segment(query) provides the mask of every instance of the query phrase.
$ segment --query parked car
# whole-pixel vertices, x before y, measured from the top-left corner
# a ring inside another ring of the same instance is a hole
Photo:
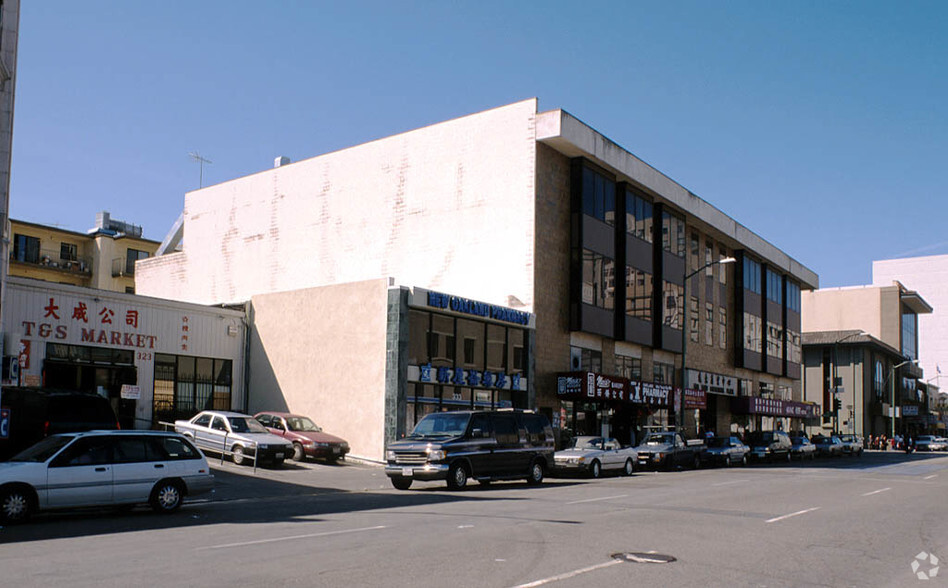
[[[385,471],[396,489],[408,490],[414,480],[445,480],[450,489],[462,489],[471,478],[485,484],[495,480],[524,479],[531,485],[541,484],[546,471],[554,464],[554,438],[553,431],[546,417],[531,411],[513,410],[492,411],[460,411],[431,413],[421,419],[407,438],[391,443],[387,449]]]
[[[842,452],[844,455],[860,457],[864,450],[863,439],[857,435],[849,434],[843,434],[838,436],[842,444]]]
[[[713,437],[706,440],[707,450],[704,455],[706,463],[713,465],[726,465],[728,466],[736,464],[747,465],[750,448],[746,445],[738,438],[733,436],[727,437]]]
[[[792,457],[802,460],[810,460],[815,459],[817,451],[816,446],[805,436],[791,437],[792,446],[791,451]]]
[[[916,438],[915,443],[915,447],[917,451],[943,451],[948,450],[948,444],[942,438],[930,435],[921,435]]]
[[[214,478],[203,454],[182,436],[171,432],[147,431],[93,431],[49,436],[0,465],[0,522],[15,523],[25,521],[35,511],[79,507],[150,504],[154,510],[165,513],[172,512],[180,507],[185,496],[194,496],[212,490]]]
[[[108,399],[96,394],[72,391],[24,387],[4,387],[0,396],[1,407],[10,411],[8,437],[0,440],[0,460],[6,459],[35,444],[48,435],[93,430],[114,430],[120,428],[116,416]]]
[[[774,462],[783,461],[790,462],[792,458],[791,450],[792,448],[792,443],[787,433],[783,431],[759,431],[749,433],[747,439],[747,445],[751,447],[750,458],[756,461],[763,461]]]
[[[638,456],[638,465],[643,468],[658,469],[671,469],[678,466],[687,466],[698,468],[704,460],[705,445],[702,440],[691,440],[686,442],[679,433],[672,431],[654,432],[647,434],[641,444],[635,448]]]
[[[350,449],[349,445],[345,440],[325,432],[309,418],[305,416],[282,412],[260,412],[253,417],[266,427],[269,432],[291,442],[293,446],[292,458],[296,461],[303,461],[306,457],[321,458],[331,462],[344,459]]]
[[[242,464],[250,458],[256,459],[261,463],[271,463],[276,466],[281,465],[286,457],[292,456],[293,450],[292,443],[268,432],[266,428],[251,416],[235,412],[219,411],[202,411],[190,420],[175,420],[175,431],[192,440],[200,449],[218,454],[231,455],[233,462],[237,465]]]
[[[940,446],[941,447],[940,451],[948,451],[948,438],[939,436],[935,438],[937,442]]]
[[[812,441],[816,447],[818,457],[837,457],[843,455],[843,445],[841,440],[836,435],[827,436],[820,435],[812,437]]]
[[[563,474],[576,473],[586,474],[593,478],[599,478],[603,471],[616,471],[626,475],[632,475],[637,455],[634,447],[623,447],[615,438],[588,436],[579,436],[574,438],[571,446],[554,454],[554,460],[556,471]]]

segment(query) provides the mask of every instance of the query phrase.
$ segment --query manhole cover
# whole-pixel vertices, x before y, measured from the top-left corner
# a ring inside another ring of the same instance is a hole
[[[656,553],[634,552],[626,552],[622,553],[614,553],[611,557],[617,560],[635,563],[649,563],[660,564],[673,562],[677,560],[674,556]]]

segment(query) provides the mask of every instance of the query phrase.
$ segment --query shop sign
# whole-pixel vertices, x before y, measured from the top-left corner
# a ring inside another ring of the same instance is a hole
[[[902,416],[918,416],[919,412],[918,410],[918,406],[914,405],[904,405],[902,408]]]
[[[669,406],[673,388],[670,386],[657,384],[646,382],[633,382],[631,386],[632,397],[631,401],[635,403],[645,404],[655,406]]]
[[[79,342],[121,346],[125,347],[154,349],[158,338],[154,335],[137,333],[139,322],[139,311],[135,309],[125,309],[113,308],[107,303],[101,305],[89,304],[82,300],[65,302],[54,296],[42,301],[42,317],[38,320],[21,322],[24,336],[63,341],[75,339],[75,333],[79,333]]]
[[[557,381],[557,395],[566,398],[577,398],[582,396],[583,388],[584,376],[579,374],[571,374],[558,376]]]
[[[708,393],[737,397],[737,378],[720,374],[706,372],[695,370],[687,370],[686,388],[691,389],[703,390]]]
[[[685,399],[684,406],[686,410],[693,409],[707,409],[707,399],[705,390],[685,389]]]
[[[518,373],[513,374],[484,370],[467,370],[459,368],[449,368],[444,366],[434,367],[429,364],[418,366],[417,382],[436,382],[442,384],[452,384],[458,386],[517,390],[522,390],[522,374]]]
[[[528,325],[530,321],[530,313],[516,310],[505,307],[471,300],[456,296],[451,296],[437,292],[429,291],[427,295],[427,303],[429,307],[439,308],[465,314],[522,325]]]
[[[140,386],[134,385],[129,385],[125,384],[127,385],[122,385],[120,392],[120,398],[128,400],[139,400],[141,396]]]
[[[757,414],[771,416],[798,418],[815,418],[820,416],[819,406],[815,404],[756,397],[744,397],[732,399],[732,408],[736,414]]]

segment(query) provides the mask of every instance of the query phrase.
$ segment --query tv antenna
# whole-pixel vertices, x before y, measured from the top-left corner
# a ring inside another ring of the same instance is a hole
[[[193,161],[199,162],[200,171],[199,182],[199,188],[203,188],[203,170],[204,164],[212,164],[212,161],[200,155],[198,152],[194,151],[189,153],[189,155]]]

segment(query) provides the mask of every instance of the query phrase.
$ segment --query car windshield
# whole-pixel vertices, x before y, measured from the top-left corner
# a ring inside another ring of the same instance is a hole
[[[795,437],[791,439],[793,444],[798,444],[802,445],[807,443],[807,439],[803,437]]]
[[[32,462],[39,463],[44,462],[73,440],[75,436],[67,436],[55,435],[44,439],[38,443],[28,448],[11,458],[9,461],[14,462]]]
[[[652,433],[645,439],[644,444],[649,445],[668,444],[672,444],[674,441],[673,433]]]
[[[287,417],[286,421],[290,431],[313,432],[321,432],[322,429],[316,425],[313,421],[306,417]]]
[[[707,446],[713,448],[730,447],[730,438],[726,437],[715,437],[707,440]]]
[[[237,433],[268,433],[267,429],[256,420],[250,417],[228,417],[228,419],[232,432]]]
[[[417,424],[409,437],[414,438],[441,437],[450,437],[463,435],[470,419],[470,414],[466,413],[433,413],[426,416]]]
[[[758,445],[769,444],[774,442],[774,432],[759,432],[750,434],[748,445]]]
[[[601,437],[581,436],[575,438],[569,448],[572,449],[597,449],[601,447],[603,441]]]

